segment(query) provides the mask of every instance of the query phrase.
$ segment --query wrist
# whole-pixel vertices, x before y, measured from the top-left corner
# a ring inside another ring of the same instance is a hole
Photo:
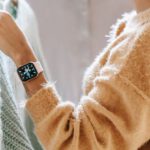
[[[33,95],[43,87],[43,85],[47,83],[47,81],[44,75],[44,73],[40,73],[37,79],[36,77],[35,79],[28,82],[26,82],[23,84],[26,90],[28,96],[31,97]]]
[[[14,61],[17,67],[17,68],[30,62],[34,62],[38,60],[37,59],[32,50],[30,47],[25,48],[24,46],[21,51],[23,52],[19,53],[13,57],[12,58]],[[34,79],[30,81],[24,82],[23,84],[26,90],[28,96],[30,96],[34,95],[37,91],[43,87],[43,84],[47,83],[47,81],[43,72],[39,74],[38,77],[37,77]]]
[[[21,53],[19,49],[18,51],[20,52],[13,56],[12,57],[12,58],[15,63],[17,67],[19,67],[32,61],[37,61],[37,59],[35,55],[30,47],[25,47],[27,48],[23,47],[21,51]]]

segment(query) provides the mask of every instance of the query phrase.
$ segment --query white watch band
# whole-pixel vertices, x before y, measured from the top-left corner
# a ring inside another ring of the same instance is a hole
[[[30,62],[33,63],[35,67],[37,70],[38,74],[42,72],[43,72],[43,68],[40,62],[38,61],[34,62]]]

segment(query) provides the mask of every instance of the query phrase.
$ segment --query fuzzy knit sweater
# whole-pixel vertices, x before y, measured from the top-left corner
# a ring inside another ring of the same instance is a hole
[[[138,14],[134,12],[124,15],[121,20],[118,20],[111,34],[111,41],[110,39],[108,45],[104,50],[95,60],[91,66],[87,70],[83,82],[83,94],[77,107],[70,102],[63,102],[57,92],[54,85],[49,84],[41,89],[27,101],[26,105],[27,109],[35,124],[35,130],[36,134],[46,150],[137,150],[150,139],[150,9],[148,9]]]

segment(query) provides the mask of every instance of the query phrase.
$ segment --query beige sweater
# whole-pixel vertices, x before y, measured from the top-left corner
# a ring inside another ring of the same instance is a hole
[[[86,71],[83,84],[83,94],[78,105],[76,107],[70,102],[63,102],[52,84],[40,90],[28,100],[26,106],[35,124],[35,131],[44,148],[47,150],[136,150],[142,146],[146,142],[150,139],[150,9],[149,9],[137,15],[135,12],[124,15],[121,20],[118,20],[111,34],[111,38],[108,45],[102,53],[97,57],[92,65]]]

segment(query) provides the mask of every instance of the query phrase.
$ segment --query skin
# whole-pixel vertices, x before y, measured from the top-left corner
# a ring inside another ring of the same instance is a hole
[[[15,62],[16,66],[18,67],[28,63],[28,62],[33,61],[37,61],[37,59],[33,51],[24,35],[17,25],[12,17],[6,12],[0,12],[0,49]],[[43,73],[41,73],[38,77],[28,82],[23,83],[24,86],[28,95],[28,96],[32,96],[34,94],[42,87],[43,87],[43,84],[47,83],[46,79]]]
[[[150,8],[150,0],[134,0],[135,5],[137,13],[141,12],[149,8]]]
[[[16,24],[12,17],[7,13],[5,12],[0,12],[0,49],[7,55],[12,58],[16,65],[18,67],[27,63],[31,61],[36,61],[37,59],[35,55],[27,40],[22,32]],[[37,91],[43,87],[42,85],[46,83],[47,83],[47,81],[43,73],[41,73],[38,77],[28,82],[24,83],[23,84],[26,90],[28,95],[31,96],[37,92]],[[136,9],[138,13],[147,9],[150,8],[150,0],[134,0],[136,8]]]

